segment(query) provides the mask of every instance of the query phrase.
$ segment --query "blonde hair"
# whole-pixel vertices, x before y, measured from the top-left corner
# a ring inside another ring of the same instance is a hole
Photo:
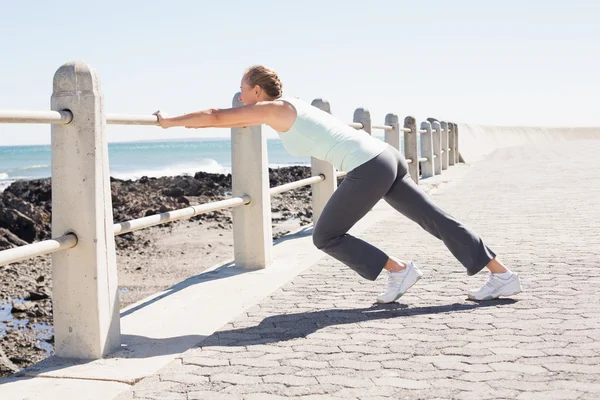
[[[279,78],[277,73],[273,69],[260,65],[255,65],[247,68],[244,74],[244,79],[248,85],[253,87],[257,85],[261,87],[269,97],[275,99],[281,97],[283,85]]]

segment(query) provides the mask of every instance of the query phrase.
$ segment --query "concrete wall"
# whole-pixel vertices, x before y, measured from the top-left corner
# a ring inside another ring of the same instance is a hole
[[[458,123],[459,152],[462,158],[465,162],[472,162],[480,159],[487,154],[498,148],[558,140],[600,140],[600,127],[576,127],[572,128],[568,127],[562,128],[558,127],[554,128],[534,127],[514,127],[488,126]]]

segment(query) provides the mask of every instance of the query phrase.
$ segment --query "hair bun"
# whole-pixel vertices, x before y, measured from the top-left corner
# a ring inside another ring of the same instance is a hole
[[[272,69],[262,65],[255,65],[247,69],[244,74],[244,80],[251,86],[260,86],[270,98],[277,98],[281,96],[283,85],[277,73]]]

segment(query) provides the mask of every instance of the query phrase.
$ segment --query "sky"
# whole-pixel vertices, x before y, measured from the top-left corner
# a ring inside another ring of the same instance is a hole
[[[246,66],[264,64],[277,70],[284,84],[284,94],[310,101],[316,97],[328,100],[335,116],[350,123],[355,108],[369,108],[374,124],[382,124],[387,113],[415,116],[419,122],[430,116],[442,120],[490,125],[565,126],[600,126],[600,1],[547,1],[395,0],[317,0],[137,1],[11,1],[3,1],[0,33],[0,110],[49,110],[54,71],[68,61],[84,61],[97,70],[107,113],[148,114],[160,109],[174,115],[203,109],[230,107]],[[191,129],[109,125],[107,129],[108,142],[229,136],[229,129]],[[0,124],[0,145],[50,144],[49,125]]]

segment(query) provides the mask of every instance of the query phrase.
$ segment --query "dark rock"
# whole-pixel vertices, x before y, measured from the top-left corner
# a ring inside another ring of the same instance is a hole
[[[31,219],[17,210],[5,208],[0,208],[0,227],[8,229],[16,235],[27,242],[31,243],[35,240],[40,227]]]
[[[24,301],[26,302],[18,303],[13,303],[12,313],[21,312],[26,312],[32,309],[35,305],[35,303],[28,301]]]
[[[20,238],[16,235],[11,232],[7,229],[3,228],[0,228],[0,250],[5,249],[21,246],[28,244],[28,243]]]
[[[30,293],[25,298],[25,300],[33,301],[37,301],[49,298],[50,296],[50,292],[48,288],[44,287],[40,288],[38,289],[40,290],[28,292]]]
[[[162,194],[169,197],[180,197],[184,195],[184,190],[178,187],[173,187],[171,188],[170,188],[163,190]]]

